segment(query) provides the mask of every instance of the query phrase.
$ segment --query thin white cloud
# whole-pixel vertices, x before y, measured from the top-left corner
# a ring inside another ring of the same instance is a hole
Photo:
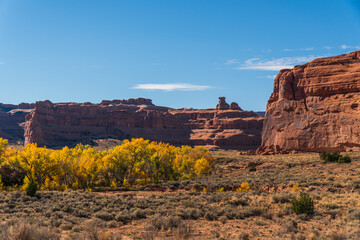
[[[305,51],[312,51],[316,48],[312,47],[307,47],[309,48],[302,48],[298,50]]]
[[[275,79],[276,75],[267,75],[266,78],[273,79]]]
[[[5,64],[5,62],[1,61],[0,60],[0,65],[3,64]]]
[[[132,88],[132,89],[151,90],[171,91],[199,91],[206,90],[212,88],[211,86],[196,85],[185,83],[174,83],[172,84],[138,84],[133,87]]]
[[[324,46],[323,48],[327,50],[329,50],[333,48],[329,46],[328,46]]]
[[[268,75],[264,76],[257,76],[257,78],[262,78],[275,79],[276,75]]]
[[[344,50],[349,49],[354,49],[359,50],[360,49],[360,45],[354,46],[344,44],[339,47]]]
[[[313,47],[306,47],[308,48],[293,49],[286,48],[282,50],[286,52],[295,51],[312,51],[316,49]]]
[[[275,59],[266,59],[254,58],[246,60],[241,66],[235,67],[234,68],[234,69],[241,70],[255,70],[274,71],[278,71],[282,69],[287,69],[292,68],[296,65],[311,61],[313,59],[321,57],[322,56],[308,56],[304,57],[286,57]]]
[[[230,59],[226,61],[225,64],[229,65],[233,64],[237,64],[240,62],[236,59]]]

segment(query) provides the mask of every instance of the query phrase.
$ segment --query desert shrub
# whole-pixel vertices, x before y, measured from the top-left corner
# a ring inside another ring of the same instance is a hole
[[[124,211],[120,213],[115,216],[115,220],[116,220],[125,224],[131,220],[131,217],[128,211]]]
[[[123,238],[118,234],[110,231],[106,231],[103,229],[99,229],[97,226],[96,222],[92,221],[87,223],[83,226],[83,232],[79,235],[74,235],[76,236],[71,239],[80,239],[99,240],[119,240]]]
[[[320,153],[320,159],[325,161],[326,162],[337,162],[341,156],[339,152],[340,151],[326,152],[324,151]]]
[[[105,221],[109,221],[114,219],[114,217],[108,212],[104,211],[100,211],[94,214],[95,217]]]
[[[183,222],[180,222],[176,228],[175,227],[174,234],[174,239],[177,240],[184,240],[191,239],[191,235],[192,231],[190,226],[187,224]]]
[[[238,218],[242,219],[254,216],[261,216],[263,213],[263,209],[258,207],[246,207],[242,209],[241,210],[238,215]]]
[[[238,212],[232,207],[228,207],[230,208],[225,208],[224,211],[224,216],[225,216],[229,219],[233,219],[237,218],[238,214]]]
[[[26,195],[31,197],[35,196],[37,189],[37,185],[36,183],[32,178],[27,185],[26,188]]]
[[[131,219],[135,220],[139,219],[143,219],[146,218],[146,212],[143,210],[138,208],[134,208],[136,209],[133,209],[131,215]]]
[[[218,218],[218,216],[216,212],[212,210],[210,210],[206,212],[204,216],[206,220],[211,221],[217,220]]]
[[[285,193],[281,192],[283,193],[276,194],[272,196],[273,201],[276,203],[285,203],[290,202],[291,198],[291,195],[289,193]]]
[[[198,219],[204,215],[204,214],[200,209],[194,208],[177,208],[175,212],[175,214],[183,219],[191,219],[195,220]]]
[[[284,223],[284,231],[288,233],[296,232],[298,225],[297,227],[297,222],[293,221],[295,220],[290,219]]]
[[[235,198],[237,199],[233,199],[229,201],[229,204],[236,206],[246,206],[248,205],[248,201],[250,200],[243,198]]]
[[[360,211],[359,209],[351,208],[350,208],[348,212],[349,212],[349,215],[350,219],[356,220],[360,220]]]
[[[225,224],[228,219],[226,216],[221,216],[220,218],[219,216],[219,221],[224,224]]]
[[[341,156],[338,161],[338,163],[351,163],[351,158],[347,155],[343,156]]]
[[[249,240],[250,239],[250,235],[248,233],[242,232],[238,235],[238,239],[241,240]]]
[[[326,239],[335,240],[344,240],[348,239],[347,235],[345,233],[336,231],[332,231],[327,237],[329,237]]]
[[[249,172],[252,172],[257,171],[256,167],[250,167],[249,170]]]
[[[33,224],[31,224],[23,222],[17,222],[8,224],[7,223],[3,224],[0,228],[0,240],[39,240],[56,240],[60,239],[60,237],[58,233],[53,229],[51,229]]]
[[[176,216],[173,216],[167,217],[159,215],[161,214],[157,214],[153,216],[149,219],[150,223],[156,230],[163,230],[174,229],[178,227],[182,222],[180,217]]]
[[[338,152],[340,151],[326,152],[324,151],[320,153],[320,159],[325,161],[326,162],[332,162],[345,163],[349,163],[351,162],[351,158],[347,155],[343,156]]]
[[[298,215],[301,214],[313,215],[314,213],[314,202],[312,198],[307,194],[303,192],[301,192],[299,198],[294,197],[291,201],[291,209],[294,210],[292,211]]]

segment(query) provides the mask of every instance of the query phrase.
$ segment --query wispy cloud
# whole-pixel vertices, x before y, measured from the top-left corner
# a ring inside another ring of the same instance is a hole
[[[288,52],[293,51],[312,51],[316,49],[313,47],[308,47],[306,48],[292,49],[286,48],[282,50]]]
[[[329,50],[333,48],[329,46],[328,46],[324,46],[323,48],[327,50]]]
[[[264,76],[257,76],[257,78],[262,78],[275,79],[276,75],[268,75]]]
[[[174,83],[172,84],[138,84],[133,87],[132,88],[132,89],[151,90],[171,91],[199,91],[206,90],[212,88],[211,86],[196,85],[185,83]]]
[[[0,60],[0,65],[3,64],[5,64],[5,62],[1,61]]]
[[[316,48],[312,47],[307,47],[309,48],[301,48],[298,50],[305,51],[312,51]]]
[[[230,59],[226,61],[225,64],[229,65],[234,64],[238,64],[239,62],[239,60],[235,59]]]
[[[273,79],[275,79],[276,75],[267,75],[266,78]]]
[[[359,50],[360,49],[360,45],[352,45],[354,46],[344,44],[340,46],[340,48],[345,50],[348,49],[354,49]]]
[[[234,67],[234,69],[241,70],[257,70],[274,71],[278,71],[282,69],[291,68],[296,65],[311,61],[313,59],[321,57],[322,56],[306,56],[304,57],[286,57],[275,59],[267,59],[255,58],[249,59],[245,61],[239,66]]]

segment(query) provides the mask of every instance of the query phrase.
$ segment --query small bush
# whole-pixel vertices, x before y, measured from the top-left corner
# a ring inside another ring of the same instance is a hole
[[[252,172],[257,171],[256,167],[250,167],[249,170],[249,172]]]
[[[291,198],[291,194],[287,193],[278,193],[280,194],[273,195],[272,198],[275,203],[286,203],[290,202]]]
[[[204,216],[206,220],[211,221],[217,220],[217,214],[213,211],[210,211],[206,212]]]
[[[338,163],[351,163],[351,158],[347,155],[343,156],[342,155],[338,161]]]
[[[248,233],[242,232],[238,235],[238,239],[241,240],[249,240],[250,239],[250,235]]]
[[[100,211],[94,214],[95,217],[105,221],[109,221],[114,219],[114,217],[109,213],[105,211]]]
[[[0,239],[27,240],[27,239],[31,240],[33,239],[52,240],[59,240],[60,238],[59,234],[57,234],[55,230],[40,226],[39,225],[31,224],[23,222],[14,222],[16,223],[6,225],[1,227],[0,232]]]
[[[31,197],[35,196],[37,189],[37,185],[36,183],[32,178],[26,187],[26,194],[27,196],[31,196]]]
[[[313,215],[314,213],[314,202],[313,200],[308,194],[301,192],[300,195],[299,199],[298,199],[294,197],[291,201],[291,208],[297,215],[302,214]]]
[[[324,151],[320,153],[320,159],[325,161],[326,162],[332,162],[345,163],[349,163],[351,162],[351,158],[347,155],[343,156],[338,152],[340,151],[326,152]]]
[[[189,225],[185,223],[181,222],[176,228],[174,231],[174,239],[177,240],[186,240],[191,238],[191,235],[192,231],[190,225]]]

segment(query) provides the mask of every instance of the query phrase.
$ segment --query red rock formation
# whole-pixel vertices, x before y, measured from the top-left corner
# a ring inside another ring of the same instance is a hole
[[[229,109],[229,105],[225,102],[225,98],[221,98],[218,106],[227,106],[225,110],[211,109],[173,109],[164,107],[154,106],[150,99],[141,99],[104,101],[99,104],[58,103],[54,104],[49,101],[37,102],[34,110],[26,117],[25,138],[25,143],[35,143],[52,147],[74,144],[96,138],[119,138],[142,137],[147,139],[168,142],[174,144],[207,145],[214,145],[231,148],[253,149],[260,145],[262,124],[263,118],[250,111],[235,110]]]
[[[228,106],[230,105],[226,103],[225,98],[226,97],[219,97],[219,102],[217,106],[216,107],[217,110],[228,110],[230,106]]]
[[[306,151],[341,150],[360,149],[360,117],[359,113],[360,95],[360,51],[349,53],[351,54],[316,59],[308,63],[296,66],[292,69],[287,69],[281,70],[274,80],[274,89],[268,102],[267,107],[262,135],[262,146],[258,152],[271,148],[273,152],[277,152],[293,150]]]
[[[6,104],[0,104],[0,137],[8,139],[11,143],[15,143],[24,142],[24,133],[25,117],[31,110],[31,109],[35,105],[22,103],[18,105]]]

